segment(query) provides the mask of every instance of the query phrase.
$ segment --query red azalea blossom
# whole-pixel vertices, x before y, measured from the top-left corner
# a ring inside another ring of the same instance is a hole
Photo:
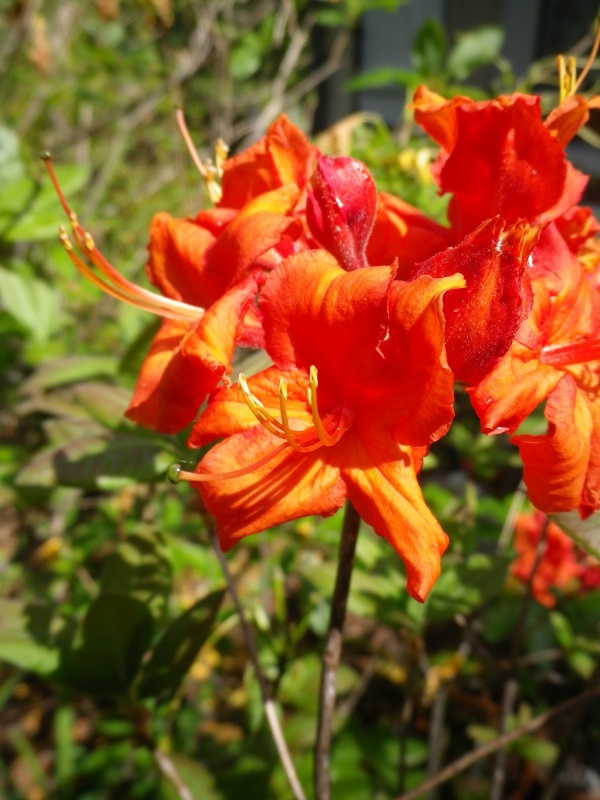
[[[549,608],[556,605],[556,595],[553,589],[565,589],[578,587],[583,591],[590,591],[600,586],[600,563],[579,549],[571,538],[555,523],[547,520],[543,513],[537,512],[533,514],[519,516],[515,528],[515,537],[514,546],[518,556],[511,566],[511,575],[525,583],[531,582],[531,591],[534,598],[541,604]],[[538,551],[544,525],[547,525],[545,536],[546,540],[540,555]],[[535,574],[531,578],[535,566]]]
[[[227,550],[242,537],[308,514],[331,515],[348,497],[364,520],[393,545],[406,563],[409,593],[423,601],[436,578],[447,538],[423,501],[416,475],[429,445],[445,433],[452,418],[453,380],[444,358],[442,292],[464,285],[460,275],[438,280],[423,275],[411,282],[393,281],[393,269],[384,266],[346,272],[328,252],[316,250],[293,255],[268,276],[259,301],[264,315],[266,348],[275,365],[238,386],[217,388],[193,430],[190,443],[200,445],[225,436],[201,461],[197,469],[198,487],[208,510],[215,515],[222,548]]]
[[[452,194],[449,206],[449,220],[458,240],[487,220],[497,216],[510,223],[523,219],[536,226],[554,220],[579,202],[588,178],[573,168],[566,158],[564,148],[568,136],[575,132],[575,125],[585,122],[585,115],[557,111],[555,117],[543,122],[539,97],[521,94],[499,97],[490,101],[474,101],[469,98],[458,96],[448,100],[420,85],[415,92],[412,105],[416,120],[442,148],[432,171],[441,192]]]

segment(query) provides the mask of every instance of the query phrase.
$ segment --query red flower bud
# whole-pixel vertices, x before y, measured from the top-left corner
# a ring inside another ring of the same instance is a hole
[[[335,257],[343,268],[348,271],[368,266],[365,250],[375,219],[377,203],[377,193],[374,181],[364,164],[352,158],[321,156],[308,188],[307,219],[310,230],[317,241]]]

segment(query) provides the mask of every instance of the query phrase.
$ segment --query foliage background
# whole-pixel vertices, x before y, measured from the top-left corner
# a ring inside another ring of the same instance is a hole
[[[121,416],[156,323],[100,294],[75,274],[55,235],[62,213],[36,155],[51,150],[63,188],[102,249],[127,277],[141,282],[149,218],[160,208],[181,217],[208,203],[174,123],[173,106],[182,103],[197,146],[207,156],[217,135],[239,147],[251,142],[282,109],[309,131],[317,102],[316,87],[336,67],[363,11],[395,2],[325,2],[119,0],[23,2],[2,1],[0,168],[0,395],[0,795],[7,800],[183,797],[167,766],[173,764],[194,799],[285,798],[288,790],[266,729],[262,705],[234,607],[225,595],[222,573],[192,494],[163,481],[169,463],[198,458],[184,450],[185,436],[164,437],[134,427]],[[482,437],[464,396],[458,394],[456,421],[449,436],[435,448],[423,477],[426,498],[453,540],[441,578],[424,606],[406,598],[402,563],[369,529],[361,532],[347,624],[332,767],[335,798],[394,798],[466,751],[590,686],[597,679],[599,594],[566,590],[553,610],[539,606],[510,576],[512,515],[521,502],[519,460],[507,441]],[[229,557],[302,782],[309,788],[320,662],[341,521],[339,515],[327,520],[306,519],[251,539]],[[319,141],[329,152],[349,152],[367,161],[379,184],[443,220],[445,206],[427,178],[431,151],[406,119],[396,132],[370,117],[329,131]],[[348,89],[392,81],[408,87],[431,80],[438,91],[485,92],[464,82],[482,66],[493,64],[493,88],[514,88],[510,67],[499,58],[502,32],[487,28],[454,44],[433,20],[419,31],[412,53],[413,69],[360,76]],[[600,708],[591,702],[573,735],[553,724],[512,744],[504,770],[514,797],[537,797],[559,762],[594,775],[599,773]],[[455,777],[440,797],[489,798],[493,758]],[[326,59],[314,56],[315,25],[329,43]],[[511,684],[516,684],[509,708],[503,707]]]

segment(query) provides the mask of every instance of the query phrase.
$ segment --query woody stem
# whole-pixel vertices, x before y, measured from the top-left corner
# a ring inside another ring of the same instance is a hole
[[[314,758],[314,778],[315,800],[330,800],[331,790],[329,765],[336,695],[335,684],[336,674],[340,659],[342,646],[342,633],[353,567],[357,539],[360,523],[360,517],[352,505],[347,501],[341,535],[338,559],[338,567],[332,600],[329,626],[324,649],[319,701],[317,737]]]

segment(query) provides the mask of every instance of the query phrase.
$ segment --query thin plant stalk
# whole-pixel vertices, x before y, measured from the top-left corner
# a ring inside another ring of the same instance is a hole
[[[333,731],[333,720],[336,698],[335,681],[342,648],[342,633],[345,617],[360,521],[360,517],[352,505],[347,501],[341,535],[336,579],[332,600],[329,626],[323,654],[323,660],[319,698],[318,724],[314,758],[314,787],[316,800],[331,800],[331,789],[329,765],[331,744]]]
[[[252,631],[246,619],[239,595],[217,537],[212,519],[207,516],[205,518],[209,532],[211,543],[216,554],[239,617],[249,656],[256,674],[262,698],[265,713],[276,749],[295,800],[307,800],[297,774],[286,743],[272,698],[263,672],[260,663]]]

